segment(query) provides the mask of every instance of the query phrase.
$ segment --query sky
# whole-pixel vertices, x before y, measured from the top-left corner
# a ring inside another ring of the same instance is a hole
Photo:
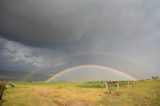
[[[80,65],[90,64],[101,65],[119,70],[139,79],[147,79],[153,76],[160,76],[160,13],[160,0],[44,0],[0,0],[0,80],[46,80],[52,76],[66,69]],[[97,79],[96,75],[100,78],[106,78],[117,79],[114,73],[112,74],[108,74],[106,69],[106,77],[101,69],[90,67],[82,70],[78,69],[73,72],[69,72],[68,74],[62,75],[70,78],[70,80],[76,80],[77,77],[80,80],[84,80],[86,75],[89,79]],[[64,78],[60,77],[58,78],[61,79],[65,80]],[[85,71],[83,70],[94,70],[92,71]],[[119,80],[121,80],[120,76]]]

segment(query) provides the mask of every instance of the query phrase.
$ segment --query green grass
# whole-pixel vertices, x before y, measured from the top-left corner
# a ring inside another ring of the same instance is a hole
[[[78,87],[89,88],[105,88],[105,83],[102,81],[97,81],[95,82],[84,82],[77,86],[80,86]]]
[[[104,99],[104,103],[108,106],[160,106],[160,80],[155,80],[153,81],[139,81],[132,85],[133,84],[129,85],[131,86],[125,85],[121,87],[120,86],[120,90],[119,92],[115,91],[111,92],[113,93],[109,95],[106,95]]]
[[[11,82],[16,86],[5,90],[3,97],[5,101],[4,103],[3,101],[3,106],[160,106],[160,80],[147,80],[145,81],[130,82],[129,86],[127,81],[122,81],[118,82],[120,86],[120,91],[117,91],[116,84],[117,82],[112,82],[108,82],[111,88],[111,94],[107,94],[106,92],[105,85],[103,81],[93,82],[52,82],[48,83],[42,82]]]

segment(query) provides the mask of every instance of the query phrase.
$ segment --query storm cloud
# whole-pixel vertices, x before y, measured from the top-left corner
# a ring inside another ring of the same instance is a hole
[[[153,75],[160,75],[160,55],[160,13],[160,1],[154,0],[109,0],[63,0],[1,0],[0,3],[0,64],[0,70],[19,71],[44,74],[50,76],[55,73],[60,69],[59,67],[72,66],[78,63],[83,64],[84,60],[79,59],[75,60],[76,56],[78,57],[91,55],[87,63],[87,64],[92,61],[100,61],[96,63],[101,63],[102,60],[95,58],[96,57],[91,58],[93,54],[105,54],[118,59],[116,61],[130,60],[130,65],[126,66],[124,65],[119,66],[113,62],[107,63],[114,67],[121,67],[122,69],[127,69],[127,72],[135,74],[134,70],[139,68],[133,68],[134,64],[146,66],[151,71],[147,74],[144,70],[139,72],[139,78],[147,78]],[[114,58],[106,58],[106,61],[112,61]]]

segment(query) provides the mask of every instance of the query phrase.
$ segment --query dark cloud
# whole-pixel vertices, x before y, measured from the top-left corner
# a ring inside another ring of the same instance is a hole
[[[99,35],[103,40],[103,38],[108,39],[115,43],[117,38],[117,40],[127,37],[134,39],[141,36],[146,36],[154,33],[157,28],[156,26],[158,20],[159,6],[158,8],[159,2],[155,1],[152,2],[143,0],[137,1],[119,0],[121,1],[106,1],[102,0],[98,1],[92,0],[94,1],[86,0],[79,1],[77,0],[70,0],[66,2],[65,0],[61,1],[55,0],[56,1],[48,0],[45,1],[41,0],[29,0],[25,1],[19,0],[9,1],[11,0],[6,0],[1,2],[1,9],[2,13],[1,14],[2,22],[1,27],[3,33],[5,34],[4,37],[20,41],[23,43],[39,46],[47,45],[48,46],[54,47],[54,45],[66,45],[66,43],[78,42],[78,41],[82,42],[84,36],[89,36],[89,39],[96,39]],[[89,42],[89,40],[86,41]]]
[[[36,44],[37,43],[51,44],[60,43],[64,43],[73,42],[78,40],[82,38],[91,20],[93,13],[93,11],[85,10],[86,7],[83,8],[84,4],[77,4],[77,2],[72,2],[66,3],[68,2],[62,1],[63,2],[49,0],[45,1],[41,0],[41,1],[34,0],[33,2],[32,0],[26,1],[17,0],[13,1],[6,1],[2,2],[2,11],[3,11],[2,15],[3,21],[2,26],[3,32],[15,39],[13,40],[25,41]],[[81,6],[75,7],[75,4]]]
[[[74,60],[72,56],[75,55],[77,56],[83,54],[109,54],[140,63],[142,63],[147,66],[154,70],[159,70],[159,64],[160,60],[159,56],[160,50],[160,38],[159,34],[160,24],[160,1],[154,0],[151,1],[147,0],[115,0],[111,1],[99,0],[60,0],[13,0],[15,1],[7,0],[0,0],[0,59],[0,68],[7,69],[7,70],[16,67],[20,70],[35,70],[33,73],[37,72],[50,74],[52,69],[56,69],[56,67],[68,65],[64,59],[70,57],[70,61],[74,64]],[[153,71],[153,73],[157,73],[160,71]],[[107,61],[112,61],[109,57]],[[128,72],[133,69],[128,68]],[[95,57],[92,61],[96,61]],[[45,67],[47,71],[43,71]],[[116,66],[114,63],[111,65]],[[142,74],[143,72],[139,73]]]

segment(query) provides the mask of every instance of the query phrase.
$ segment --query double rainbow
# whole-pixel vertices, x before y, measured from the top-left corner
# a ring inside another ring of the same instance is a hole
[[[131,80],[138,80],[136,78],[128,74],[114,68],[111,68],[107,66],[99,65],[92,65],[88,64],[90,65],[81,65],[73,67],[63,70],[56,74],[55,74],[45,81],[48,82],[49,82],[53,80],[57,77],[63,74],[64,73],[76,70],[77,69],[91,67],[95,68],[93,67],[97,68],[104,69],[108,71],[108,70],[114,72],[123,76]]]

